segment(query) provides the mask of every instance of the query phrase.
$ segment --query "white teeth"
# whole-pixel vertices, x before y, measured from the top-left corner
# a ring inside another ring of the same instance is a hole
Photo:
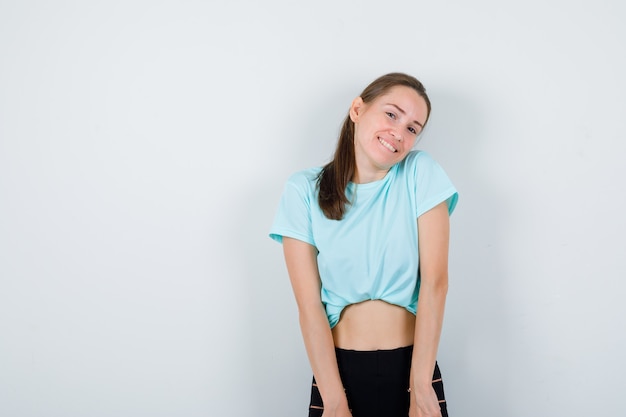
[[[378,138],[379,142],[388,149],[392,152],[397,152],[397,150],[387,142],[384,140],[380,138]]]

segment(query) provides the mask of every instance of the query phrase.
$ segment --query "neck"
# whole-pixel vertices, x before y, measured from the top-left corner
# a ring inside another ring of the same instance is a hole
[[[385,170],[379,170],[367,172],[359,171],[357,168],[353,177],[352,182],[356,184],[362,184],[374,182],[384,178],[389,171],[389,169]]]

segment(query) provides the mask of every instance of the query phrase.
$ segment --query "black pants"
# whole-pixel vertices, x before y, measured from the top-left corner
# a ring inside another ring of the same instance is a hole
[[[410,395],[408,391],[412,353],[412,346],[392,350],[360,351],[336,349],[339,371],[353,417],[408,417]],[[439,366],[435,364],[433,379],[433,387],[437,395],[443,417],[448,417],[442,381]],[[309,417],[320,417],[323,412],[323,403],[314,377],[313,379]]]

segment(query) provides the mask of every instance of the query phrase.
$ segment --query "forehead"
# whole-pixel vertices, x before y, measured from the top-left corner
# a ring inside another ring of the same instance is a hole
[[[404,102],[410,103],[419,106],[423,104],[426,104],[424,99],[417,91],[410,87],[401,85],[390,87],[385,93],[384,93],[374,100],[378,101],[382,99],[387,99],[400,100]]]
[[[393,86],[386,92],[373,101],[379,105],[394,105],[402,109],[408,116],[413,118],[418,121],[423,123],[426,119],[428,115],[428,108],[425,99],[416,91],[412,88],[407,86]]]

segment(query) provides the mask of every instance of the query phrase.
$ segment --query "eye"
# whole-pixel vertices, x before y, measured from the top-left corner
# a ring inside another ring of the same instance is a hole
[[[386,112],[386,114],[389,118],[394,119],[396,119],[396,115],[394,113],[390,112]]]
[[[417,133],[416,129],[413,127],[408,127],[408,129],[412,134],[416,135]]]

